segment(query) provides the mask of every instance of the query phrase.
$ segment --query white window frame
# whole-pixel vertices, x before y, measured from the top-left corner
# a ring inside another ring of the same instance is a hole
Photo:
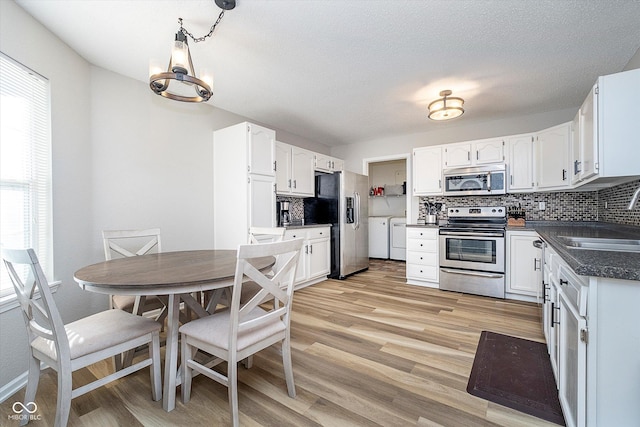
[[[0,203],[3,207],[0,213],[0,245],[15,248],[33,248],[37,254],[45,275],[52,280],[53,273],[51,142],[50,85],[48,79],[0,52],[0,152],[3,169],[12,170],[5,173],[0,170]],[[0,263],[0,313],[17,306],[16,296],[5,268],[4,263]],[[11,206],[8,195],[10,189],[22,191],[25,209],[21,217],[25,228],[20,231],[16,222],[11,223],[11,215],[7,213],[17,207]],[[22,159],[23,170],[17,172],[7,166],[15,164]],[[21,155],[15,148],[16,141],[27,149]],[[17,118],[22,119],[27,115],[26,120],[16,120],[15,111],[21,111],[25,114]],[[55,289],[60,282],[50,284]]]

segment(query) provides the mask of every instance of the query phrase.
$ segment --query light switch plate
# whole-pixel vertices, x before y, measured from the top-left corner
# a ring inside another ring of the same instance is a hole
[[[539,202],[539,204],[538,209],[541,210],[545,210],[546,208],[546,203],[542,201],[543,202]]]

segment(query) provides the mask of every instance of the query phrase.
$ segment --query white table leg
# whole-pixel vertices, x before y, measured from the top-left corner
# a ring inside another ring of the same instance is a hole
[[[168,314],[167,329],[164,378],[163,403],[163,407],[166,411],[170,411],[174,409],[175,405],[177,381],[178,341],[179,319],[179,315],[180,295],[174,294],[170,294],[168,298]]]

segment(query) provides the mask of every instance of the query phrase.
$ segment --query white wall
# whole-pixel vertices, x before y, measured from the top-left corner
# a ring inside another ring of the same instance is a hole
[[[55,278],[62,281],[56,296],[64,321],[69,321],[91,313],[101,306],[103,298],[81,291],[72,279],[74,271],[91,259],[86,250],[90,242],[91,218],[91,166],[89,162],[90,154],[90,96],[89,91],[90,65],[33,19],[12,1],[0,1],[0,50],[16,60],[40,73],[50,80],[51,98],[53,205],[54,269]],[[21,313],[17,308],[0,314],[0,388],[27,369],[27,342]]]

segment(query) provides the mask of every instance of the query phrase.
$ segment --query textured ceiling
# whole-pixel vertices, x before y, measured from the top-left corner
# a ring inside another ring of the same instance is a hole
[[[632,0],[367,0],[237,0],[236,8],[226,13],[213,38],[190,46],[195,67],[214,71],[214,94],[209,104],[277,127],[326,145],[339,145],[396,134],[424,132],[442,127],[578,107],[598,76],[621,71],[640,46],[640,1]],[[17,0],[18,4],[90,62],[98,66],[147,83],[150,60],[166,66],[170,44],[178,28],[177,19],[183,17],[184,27],[196,36],[205,35],[221,11],[212,0],[48,0]],[[465,115],[448,123],[429,121],[425,108],[444,88],[465,99]]]

